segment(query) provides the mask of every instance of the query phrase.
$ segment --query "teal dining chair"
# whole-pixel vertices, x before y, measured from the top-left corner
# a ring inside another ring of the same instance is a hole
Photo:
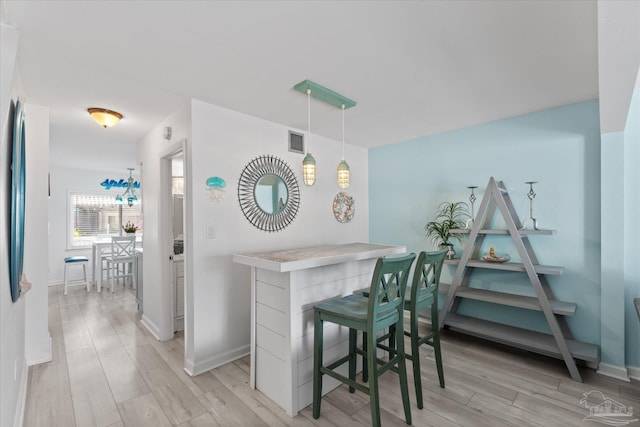
[[[380,417],[378,381],[379,376],[394,366],[400,373],[400,385],[406,423],[411,425],[411,418],[404,349],[403,318],[405,292],[409,274],[416,255],[412,253],[405,256],[393,258],[379,258],[376,263],[368,293],[373,297],[366,298],[361,295],[351,295],[314,305],[314,362],[313,385],[313,416],[316,420],[320,415],[322,384],[323,376],[328,375],[348,385],[352,394],[356,389],[369,395],[372,421],[372,426],[380,426]],[[347,355],[326,366],[323,365],[323,330],[324,322],[331,322],[349,328],[349,351]],[[357,332],[362,330],[369,338],[368,348],[376,349],[376,337],[378,333],[394,326],[398,337],[389,360],[379,365],[375,351],[368,354],[357,348]],[[370,374],[369,386],[356,382],[356,354],[363,354]],[[336,368],[348,362],[348,377],[336,372]]]
[[[410,338],[411,346],[411,353],[405,352],[405,357],[412,361],[415,391],[418,408],[423,409],[423,401],[419,349],[421,345],[426,344],[434,348],[434,352],[440,387],[444,389],[445,385],[442,361],[438,317],[438,288],[442,269],[447,250],[431,252],[420,252],[414,270],[412,281],[405,294],[404,309],[409,311],[410,317],[409,330],[402,333]],[[397,329],[391,326],[388,332],[377,338],[377,347],[393,353],[393,344],[396,340]],[[431,328],[426,334],[421,335],[419,329],[419,313],[425,309],[430,309]],[[363,366],[363,379],[366,383],[368,377],[367,366]],[[365,353],[367,341],[363,336],[363,344]],[[387,339],[389,343],[388,347],[383,344]],[[364,292],[362,296],[368,296],[368,292]]]

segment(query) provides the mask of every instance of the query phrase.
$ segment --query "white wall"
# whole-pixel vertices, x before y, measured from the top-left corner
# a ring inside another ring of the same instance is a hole
[[[248,267],[234,264],[231,257],[235,253],[261,251],[368,240],[368,181],[367,149],[347,145],[345,157],[351,167],[352,175],[351,186],[347,191],[356,198],[357,207],[354,220],[348,224],[338,223],[333,216],[331,206],[333,198],[339,191],[335,180],[336,169],[341,157],[341,142],[313,135],[312,152],[318,164],[318,178],[314,187],[305,187],[301,178],[302,155],[288,152],[288,127],[194,100],[191,104],[156,126],[139,144],[139,158],[142,162],[143,205],[145,220],[144,264],[145,314],[147,324],[166,340],[163,330],[169,327],[170,290],[161,289],[162,276],[172,273],[166,260],[171,250],[171,241],[161,237],[161,227],[158,211],[162,209],[160,155],[172,143],[187,137],[184,159],[185,171],[185,352],[185,366],[188,372],[197,374],[246,354],[249,350],[250,316],[250,272]],[[268,153],[281,158],[293,169],[299,181],[301,196],[300,209],[294,221],[285,229],[276,233],[267,233],[257,229],[246,220],[240,209],[237,198],[237,182],[243,169],[253,158]],[[221,176],[227,184],[224,200],[218,203],[210,202],[204,184],[209,176]],[[162,140],[162,130],[166,125],[174,128],[171,142]],[[209,224],[215,228],[215,238],[207,239],[204,232]]]
[[[10,144],[8,122],[10,102],[15,102],[18,95],[23,96],[19,75],[15,62],[19,36],[18,31],[4,25],[0,25],[0,39],[2,56],[0,54],[0,116],[2,133],[0,139],[0,307],[0,426],[12,426],[19,420],[23,410],[22,396],[26,390],[25,331],[25,301],[23,297],[15,303],[12,302],[9,287],[9,260],[8,251],[9,237],[7,233],[10,221],[9,211],[11,194],[9,150]]]
[[[47,259],[48,251],[48,235],[47,231],[48,217],[48,186],[49,140],[49,108],[27,103],[25,107],[26,172],[25,227],[24,272],[27,278],[32,284],[32,290],[25,295],[26,303],[26,361],[30,365],[51,361],[51,339],[48,328],[48,302],[47,273],[42,261]]]
[[[172,236],[163,236],[161,228],[159,212],[163,209],[161,195],[162,186],[161,179],[161,152],[174,143],[183,139],[191,140],[191,119],[190,106],[185,106],[152,129],[138,144],[138,159],[141,171],[141,194],[145,228],[143,241],[144,253],[143,273],[144,281],[144,313],[142,321],[151,332],[159,339],[166,340],[172,338],[170,310],[171,298],[170,289],[162,287],[163,279],[172,275],[170,257],[173,249],[172,243]],[[172,141],[164,140],[162,134],[165,126],[172,126]],[[171,182],[167,181],[164,185],[169,186]],[[187,335],[184,341],[189,341]],[[185,193],[185,200],[189,197]]]
[[[345,157],[351,168],[351,187],[346,191],[356,199],[356,212],[353,222],[346,224],[337,223],[332,212],[332,200],[339,191],[336,181],[336,169],[342,155],[341,142],[313,135],[311,150],[317,162],[318,176],[314,186],[306,187],[302,181],[302,154],[288,152],[288,127],[194,100],[192,104],[192,138],[185,162],[190,175],[192,202],[192,220],[188,221],[187,253],[192,255],[187,266],[187,280],[194,290],[188,299],[194,317],[187,319],[186,327],[193,331],[193,366],[187,368],[199,373],[248,353],[250,337],[250,268],[232,263],[232,254],[359,241],[368,242],[368,158],[366,149],[347,145]],[[246,220],[240,209],[237,197],[237,182],[244,167],[254,158],[266,154],[274,155],[284,160],[294,171],[299,181],[301,196],[300,209],[294,221],[284,230],[274,233],[261,232]],[[211,176],[221,176],[227,183],[225,199],[218,203],[210,202],[205,190],[205,180]],[[215,228],[215,238],[207,239],[204,232],[210,224]],[[340,117],[340,111],[336,109],[336,117]],[[290,129],[298,132],[307,133],[299,129]]]

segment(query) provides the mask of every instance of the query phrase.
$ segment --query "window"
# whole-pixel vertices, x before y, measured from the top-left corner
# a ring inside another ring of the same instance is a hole
[[[124,204],[117,204],[114,196],[89,194],[70,193],[69,198],[70,208],[69,213],[69,247],[74,248],[91,246],[92,243],[102,237],[122,235],[122,225],[131,222],[139,227],[138,233],[142,233],[142,216],[140,203],[131,207]]]

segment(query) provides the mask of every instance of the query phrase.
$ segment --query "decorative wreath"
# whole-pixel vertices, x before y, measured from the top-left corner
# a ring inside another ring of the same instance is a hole
[[[339,192],[333,199],[333,212],[335,219],[341,223],[346,223],[351,221],[355,213],[355,201],[353,197],[343,192]]]
[[[260,230],[271,232],[279,231],[287,227],[293,220],[298,212],[300,201],[300,192],[298,182],[293,171],[283,160],[271,155],[262,155],[249,162],[242,171],[238,185],[238,198],[241,210],[249,222]],[[258,206],[255,197],[255,188],[260,178],[268,174],[272,174],[281,178],[287,187],[288,199],[282,210],[276,214],[267,213]]]

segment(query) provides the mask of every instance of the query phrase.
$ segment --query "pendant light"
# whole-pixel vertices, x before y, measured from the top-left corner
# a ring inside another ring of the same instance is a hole
[[[311,116],[310,109],[311,89],[307,89],[308,101],[308,128],[309,140],[307,144],[307,152],[305,157],[303,160],[303,181],[305,185],[310,186],[314,185],[316,178],[316,162],[315,160],[309,151],[309,148],[311,140]]]
[[[338,183],[341,188],[347,188],[349,185],[349,167],[344,158],[344,110],[355,106],[356,102],[310,80],[305,80],[293,86],[295,90],[301,93],[306,93],[308,98],[308,106],[309,140],[307,144],[307,151],[306,156],[303,161],[303,180],[306,186],[311,186],[315,183],[316,177],[316,164],[315,160],[308,149],[310,145],[311,135],[311,126],[310,99],[313,95],[314,98],[337,108],[342,108],[343,112],[343,153],[342,160],[338,167]]]
[[[350,171],[349,166],[345,160],[344,155],[345,147],[344,124],[345,105],[343,104],[341,105],[342,111],[342,159],[337,168],[337,176],[338,186],[343,189],[348,188],[350,184]]]

